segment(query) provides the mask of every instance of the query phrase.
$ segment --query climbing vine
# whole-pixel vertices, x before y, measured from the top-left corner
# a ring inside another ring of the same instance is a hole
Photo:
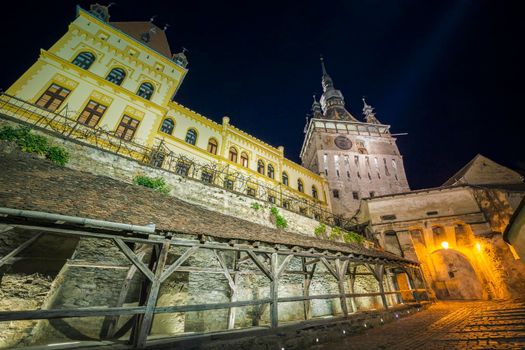
[[[271,215],[272,215],[275,220],[275,224],[277,228],[282,229],[283,229],[287,228],[288,224],[286,219],[281,215],[279,211],[276,207],[272,207],[270,210]]]

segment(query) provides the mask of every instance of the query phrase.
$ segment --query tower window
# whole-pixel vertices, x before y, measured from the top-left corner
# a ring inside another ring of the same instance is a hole
[[[371,175],[368,171],[368,176],[369,180],[372,180]]]
[[[137,129],[140,122],[137,120],[126,115],[124,115],[121,120],[119,124],[115,133],[117,137],[121,138],[128,141],[132,139]]]
[[[51,111],[56,111],[69,94],[71,91],[63,87],[53,83],[42,95],[35,104],[41,107],[47,109]]]
[[[246,152],[242,152],[241,155],[240,160],[241,158],[241,165],[244,167],[248,167],[249,165],[249,160],[248,156]]]
[[[304,185],[302,180],[300,179],[298,179],[297,182],[297,188],[299,192],[304,192]]]
[[[80,52],[82,53],[78,54],[72,62],[74,64],[81,68],[88,70],[92,64],[95,60],[95,55],[89,52]]]
[[[359,156],[355,155],[357,156],[354,156],[354,162],[357,168],[358,166],[359,168]]]
[[[369,194],[370,198],[376,197],[375,196],[375,192],[373,191],[372,190]]]
[[[286,172],[283,172],[282,175],[282,183],[287,186],[289,185],[289,178]]]
[[[195,129],[189,129],[187,132],[185,139],[185,142],[190,143],[188,144],[195,145],[196,143],[197,137],[197,133]]]
[[[336,189],[332,191],[333,197],[336,198],[340,198],[339,194],[339,190]]]
[[[230,147],[229,152],[229,160],[232,162],[237,163],[237,158],[238,154],[237,150],[233,147]]]
[[[346,173],[348,178],[352,177],[350,176],[350,172],[348,170]]]
[[[96,102],[92,100],[90,100],[82,112],[77,120],[78,122],[88,126],[92,127],[96,126],[104,113],[106,111],[107,107]]]
[[[173,120],[170,118],[168,118],[164,120],[161,127],[161,132],[171,135],[173,132],[175,124]]]
[[[125,71],[123,69],[119,68],[113,68],[105,79],[117,85],[121,85],[126,75]]]
[[[267,173],[268,177],[272,178],[273,180],[275,176],[275,171],[273,165],[269,164],[268,166]]]
[[[150,83],[146,82],[141,84],[137,92],[137,95],[143,98],[148,100],[151,99],[152,95],[153,95],[154,89],[153,85]]]
[[[258,160],[257,167],[257,172],[263,175],[265,174],[265,165],[263,161],[262,160]]]
[[[312,186],[312,197],[316,199],[318,199],[318,192],[316,187],[314,186]]]
[[[353,199],[358,200],[359,198],[359,193],[357,191],[353,191],[355,192],[352,192]]]
[[[207,151],[212,154],[217,154],[218,144],[217,140],[213,138],[210,138],[208,142]]]

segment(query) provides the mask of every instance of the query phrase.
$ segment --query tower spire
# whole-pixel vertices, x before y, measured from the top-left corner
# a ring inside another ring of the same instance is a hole
[[[320,58],[323,76],[322,74],[322,81],[323,91],[325,92],[329,90],[334,88],[332,79],[331,78],[328,74],[324,63],[324,59],[322,55],[321,54]]]
[[[312,114],[312,118],[319,118],[317,119],[323,118],[323,115],[320,103],[317,100],[315,95],[313,95],[313,101],[311,109]]]

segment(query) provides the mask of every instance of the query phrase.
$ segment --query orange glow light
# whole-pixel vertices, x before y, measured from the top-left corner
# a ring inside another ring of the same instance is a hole
[[[476,244],[476,249],[481,252],[482,248],[480,243],[478,241]]]
[[[441,245],[444,249],[448,249],[449,247],[449,243],[447,241],[443,241],[442,243],[441,241]]]

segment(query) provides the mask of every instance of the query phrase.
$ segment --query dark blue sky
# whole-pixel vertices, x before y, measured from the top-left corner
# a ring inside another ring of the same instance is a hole
[[[112,21],[145,20],[157,14],[155,23],[161,27],[168,22],[171,26],[167,32],[173,52],[188,48],[189,72],[177,96],[177,101],[218,122],[224,114],[230,116],[234,125],[275,146],[284,145],[286,156],[297,162],[303,136],[305,114],[309,112],[312,95],[321,93],[319,55],[324,55],[328,71],[346,99],[348,110],[361,119],[362,95],[375,107],[379,121],[391,125],[394,133],[407,132],[408,136],[399,136],[398,145],[403,156],[410,185],[414,189],[439,185],[479,152],[512,168],[525,169],[525,148],[523,123],[525,40],[524,6],[521,1],[382,1],[376,0],[348,1],[263,1],[259,2],[123,1],[111,8]],[[75,1],[43,1],[35,5],[20,1],[4,12],[0,26],[3,32],[1,64],[4,69],[0,81],[0,87],[6,88],[38,58],[39,48],[49,48],[65,31],[75,16]],[[88,8],[92,2],[80,1],[81,7]]]

